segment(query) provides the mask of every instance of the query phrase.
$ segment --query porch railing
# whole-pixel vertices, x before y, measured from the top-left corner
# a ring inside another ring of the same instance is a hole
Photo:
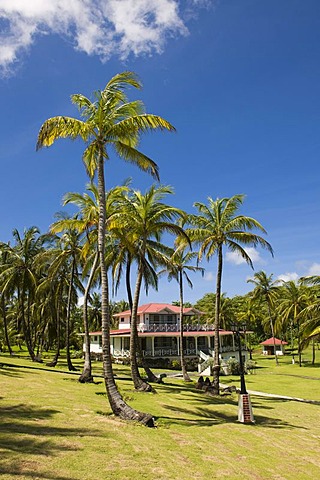
[[[143,333],[144,332],[176,332],[180,331],[180,323],[170,324],[160,324],[154,323],[149,325],[143,324],[138,325],[138,331]],[[194,332],[211,331],[215,330],[213,324],[185,324],[183,328],[183,332]]]

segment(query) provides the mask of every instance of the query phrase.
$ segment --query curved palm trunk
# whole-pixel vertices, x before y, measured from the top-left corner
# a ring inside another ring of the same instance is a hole
[[[10,356],[14,355],[13,354],[13,353],[10,342],[8,331],[7,322],[6,311],[5,298],[3,292],[1,296],[1,300],[3,319],[4,328],[5,338],[6,343]]]
[[[162,378],[158,378],[152,371],[148,365],[143,355],[143,354],[137,333],[136,343],[137,347],[137,352],[138,356],[141,360],[142,366],[144,369],[147,376],[148,382],[157,383],[163,383]],[[131,312],[131,316],[133,309],[133,302],[132,297],[130,277],[130,272],[131,260],[128,256],[127,262],[126,273],[126,286],[129,305]]]
[[[188,382],[192,381],[191,380],[187,372],[186,365],[186,361],[185,361],[183,340],[184,338],[184,323],[183,312],[184,314],[183,305],[183,277],[181,269],[179,272],[179,280],[180,302],[180,358],[182,373],[184,381]]]
[[[138,366],[137,359],[138,346],[139,344],[137,329],[137,312],[141,286],[143,274],[141,264],[139,264],[136,284],[132,307],[131,324],[130,350],[131,374],[135,389],[141,391],[152,391],[152,387],[140,377]]]
[[[66,349],[67,363],[69,371],[75,371],[77,370],[72,363],[71,359],[70,350],[70,328],[71,306],[71,297],[75,271],[75,259],[73,259],[70,280],[69,288],[68,293],[67,309],[66,330]]]
[[[138,421],[147,426],[154,427],[154,422],[153,417],[149,414],[137,411],[125,403],[117,388],[114,378],[111,359],[110,346],[110,320],[109,297],[109,291],[107,274],[107,270],[105,262],[105,220],[106,222],[105,200],[104,161],[102,153],[100,153],[98,161],[98,181],[99,203],[98,247],[101,275],[102,303],[102,340],[104,377],[108,399],[112,410],[114,414],[119,416],[124,419]]]
[[[268,309],[270,322],[271,329],[273,341],[274,351],[274,353],[277,367],[279,364],[278,358],[276,354],[276,346],[275,341],[274,328],[273,321],[272,317],[271,310],[270,300],[267,298]]]
[[[98,251],[95,256],[86,287],[84,295],[83,312],[83,318],[85,337],[85,359],[84,364],[83,371],[79,378],[79,382],[84,383],[92,383],[93,381],[91,360],[90,343],[89,329],[88,314],[88,299],[95,271],[96,270],[99,258]]]
[[[220,369],[220,344],[219,340],[220,318],[220,313],[221,291],[222,272],[223,264],[222,249],[222,245],[220,244],[217,249],[218,259],[217,273],[216,286],[216,292],[215,315],[214,328],[215,332],[214,341],[214,356],[213,379],[213,394],[219,395],[220,389],[219,385]]]

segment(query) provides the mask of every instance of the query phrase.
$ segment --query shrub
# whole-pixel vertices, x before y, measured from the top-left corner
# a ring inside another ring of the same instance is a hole
[[[239,375],[240,373],[240,366],[239,362],[236,358],[232,358],[232,357],[228,359],[226,363],[227,363],[228,369],[231,375]]]

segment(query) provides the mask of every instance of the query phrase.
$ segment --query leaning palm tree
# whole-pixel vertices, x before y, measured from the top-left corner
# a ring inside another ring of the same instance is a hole
[[[43,124],[38,135],[37,148],[52,145],[58,138],[67,137],[73,139],[80,137],[87,143],[83,158],[87,172],[92,179],[97,171],[99,200],[98,249],[101,275],[102,295],[102,331],[104,376],[108,398],[113,412],[123,418],[137,420],[148,425],[153,425],[153,420],[151,415],[138,412],[127,405],[117,389],[113,374],[110,350],[110,326],[109,289],[107,274],[107,266],[105,260],[105,230],[106,218],[104,161],[110,159],[109,147],[112,147],[117,155],[124,160],[134,164],[144,171],[148,172],[158,179],[158,168],[155,162],[140,152],[137,147],[141,133],[156,129],[174,131],[173,127],[169,122],[158,116],[144,113],[144,104],[140,101],[129,101],[124,91],[128,87],[141,88],[141,83],[133,72],[124,72],[113,77],[102,91],[95,92],[93,101],[81,94],[71,95],[72,102],[79,108],[82,119],[60,116],[49,119]]]
[[[276,349],[274,327],[274,320],[275,302],[278,297],[279,291],[279,281],[273,281],[273,275],[271,274],[268,276],[264,271],[260,271],[254,274],[253,278],[248,279],[248,283],[252,283],[255,287],[253,291],[252,298],[261,301],[265,301],[267,305],[270,325],[271,332],[273,340],[274,351],[275,359],[277,365],[279,364],[277,355],[276,354]]]
[[[184,294],[183,281],[185,280],[190,288],[193,288],[193,284],[187,272],[190,271],[194,272],[199,271],[204,275],[204,269],[201,267],[193,265],[189,263],[198,256],[197,252],[186,251],[186,248],[177,247],[171,256],[168,260],[168,264],[166,265],[166,269],[159,272],[160,274],[167,272],[169,281],[174,279],[178,282],[179,288],[180,323],[180,362],[184,381],[191,381],[187,371],[184,353]]]
[[[252,260],[245,249],[246,246],[260,246],[266,249],[273,255],[272,247],[264,238],[252,232],[252,230],[256,230],[266,233],[266,231],[258,221],[253,218],[237,214],[244,200],[244,195],[236,195],[232,197],[214,200],[209,197],[207,205],[198,202],[194,204],[198,211],[198,215],[191,215],[189,221],[194,228],[185,230],[192,241],[199,245],[199,261],[204,255],[208,261],[216,254],[217,258],[216,293],[215,317],[214,326],[215,330],[214,345],[213,392],[218,395],[219,391],[220,355],[219,348],[220,308],[223,261],[223,249],[226,248],[232,252],[236,253],[241,257],[253,268]]]

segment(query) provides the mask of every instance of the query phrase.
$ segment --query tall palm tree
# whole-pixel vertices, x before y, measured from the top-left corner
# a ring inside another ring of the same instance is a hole
[[[147,290],[150,285],[157,288],[157,278],[156,269],[166,263],[168,255],[173,251],[161,242],[163,234],[169,233],[186,237],[182,228],[175,221],[184,216],[184,212],[177,208],[163,203],[162,201],[165,196],[173,193],[173,189],[167,186],[151,187],[144,195],[139,191],[133,191],[130,196],[124,199],[123,207],[115,221],[111,223],[110,228],[119,235],[121,230],[126,233],[125,238],[122,237],[123,244],[129,253],[132,260],[137,262],[137,274],[134,294],[132,300],[131,332],[130,345],[131,371],[133,381],[136,389],[150,391],[150,386],[140,378],[136,357],[138,345],[137,324],[137,312],[143,279]]]
[[[309,289],[303,285],[299,285],[295,282],[293,280],[286,282],[279,288],[280,292],[279,299],[278,310],[281,321],[285,328],[290,325],[291,331],[291,343],[292,341],[292,329],[295,324],[297,326],[298,338],[298,344],[299,366],[301,367],[302,363],[301,352],[301,343],[300,320],[299,315],[308,305]]]
[[[48,252],[49,255],[53,255],[53,260],[48,270],[49,277],[58,275],[62,270],[67,269],[70,271],[69,278],[66,319],[66,352],[68,368],[71,372],[77,370],[72,363],[70,351],[71,315],[72,306],[76,305],[77,299],[76,286],[78,290],[83,291],[83,287],[80,281],[79,267],[81,262],[82,242],[82,236],[73,227],[72,220],[64,215],[56,215],[60,218],[50,227],[51,232],[55,234],[61,232],[61,237],[57,238],[58,244],[58,248]]]
[[[13,351],[11,345],[8,325],[7,314],[7,300],[13,295],[13,291],[9,292],[4,291],[0,284],[0,307],[3,321],[3,325],[5,341],[7,347],[10,355],[13,355]],[[4,266],[8,263],[9,252],[6,247],[7,245],[3,244],[3,247],[0,246],[0,273],[2,273],[5,268]]]
[[[158,179],[158,168],[155,162],[140,152],[137,147],[141,133],[156,129],[174,131],[173,127],[169,122],[158,116],[144,113],[144,104],[140,101],[129,101],[124,91],[128,87],[141,88],[141,83],[133,72],[123,72],[113,77],[102,91],[95,92],[93,102],[82,94],[71,95],[72,102],[79,108],[82,119],[60,116],[49,119],[43,124],[38,135],[37,148],[52,145],[57,138],[67,137],[73,139],[80,137],[87,143],[83,158],[87,172],[92,179],[97,171],[99,199],[98,245],[102,290],[102,331],[104,376],[108,398],[113,412],[123,418],[137,420],[148,425],[153,425],[153,420],[151,415],[138,412],[127,405],[123,400],[116,386],[113,374],[110,351],[110,327],[109,290],[105,257],[105,228],[106,220],[104,161],[110,159],[109,147],[113,147],[117,155],[124,160],[134,164],[144,171],[148,172]]]
[[[35,345],[34,338],[34,334],[36,327],[32,323],[31,312],[34,299],[35,293],[39,279],[39,272],[36,266],[36,260],[37,256],[43,249],[47,236],[41,235],[37,227],[32,227],[28,229],[25,229],[22,236],[17,229],[13,229],[13,236],[16,244],[12,247],[8,244],[1,243],[1,246],[7,254],[7,263],[3,265],[2,271],[0,275],[0,283],[4,294],[15,291],[17,296],[18,308],[18,332],[21,325],[25,342],[30,356],[33,361],[39,361],[34,350]]]
[[[204,275],[204,269],[198,266],[192,265],[189,263],[197,257],[199,253],[188,251],[185,248],[177,247],[169,259],[165,270],[159,272],[160,274],[166,271],[168,275],[168,279],[170,282],[173,278],[178,282],[179,288],[180,323],[180,362],[184,381],[191,381],[187,371],[184,353],[184,295],[183,280],[185,279],[189,287],[193,288],[192,282],[188,275],[188,271],[194,272],[199,271]]]
[[[271,332],[273,340],[274,351],[276,364],[277,366],[279,363],[276,353],[275,335],[274,328],[274,320],[275,302],[278,297],[279,291],[279,281],[273,281],[273,275],[271,274],[268,276],[264,271],[260,271],[254,274],[253,278],[246,280],[250,283],[254,284],[255,287],[253,291],[253,299],[261,300],[266,302],[268,310],[269,319]]]
[[[93,382],[90,347],[90,342],[88,318],[88,301],[91,288],[94,282],[97,270],[99,257],[97,239],[98,241],[99,209],[99,199],[97,186],[92,181],[87,187],[88,193],[81,194],[77,193],[67,193],[64,197],[64,205],[71,203],[78,207],[79,211],[73,219],[70,219],[69,224],[80,233],[86,233],[86,241],[83,246],[82,255],[86,261],[84,268],[84,275],[88,277],[84,293],[83,306],[83,319],[85,339],[85,359],[82,373],[79,378],[80,383]],[[116,211],[119,200],[127,189],[126,185],[119,187],[115,187],[106,193],[106,215],[107,223]]]
[[[222,275],[223,263],[223,249],[225,248],[238,254],[253,268],[252,260],[245,249],[246,246],[260,246],[266,249],[273,255],[272,246],[262,237],[251,231],[256,230],[266,234],[266,231],[258,221],[253,218],[238,214],[238,211],[244,200],[244,195],[235,195],[232,197],[213,200],[209,196],[207,205],[202,203],[197,202],[194,204],[198,211],[198,215],[191,215],[189,222],[195,228],[187,229],[187,233],[192,241],[196,242],[199,246],[199,261],[205,256],[208,261],[215,255],[217,256],[216,297],[214,329],[215,327],[214,347],[213,390],[215,394],[219,394],[220,354],[219,347],[220,309]]]

